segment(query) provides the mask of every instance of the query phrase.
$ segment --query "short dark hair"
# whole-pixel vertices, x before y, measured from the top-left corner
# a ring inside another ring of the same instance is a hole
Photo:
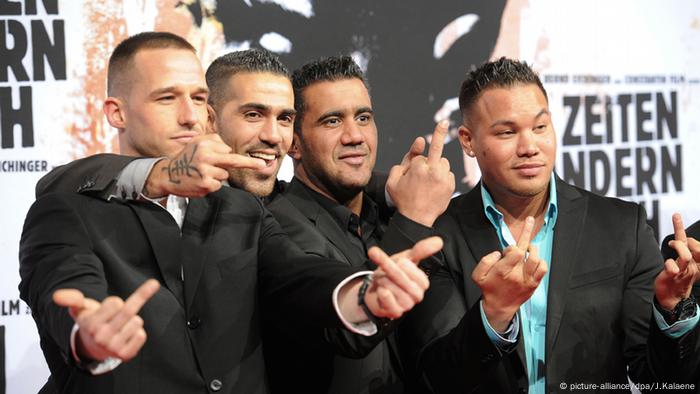
[[[292,73],[292,82],[294,93],[295,110],[297,111],[294,126],[295,132],[299,133],[301,122],[305,109],[305,105],[302,94],[307,87],[315,83],[325,81],[333,81],[356,78],[362,81],[369,92],[369,84],[362,70],[350,56],[333,56],[321,58],[306,64]]]
[[[526,62],[502,57],[495,61],[487,62],[469,73],[461,86],[459,96],[459,104],[462,115],[465,116],[482,93],[489,88],[502,87],[512,87],[516,85],[535,84],[542,92],[547,100],[547,94],[538,76]]]
[[[206,72],[206,80],[210,91],[209,102],[215,108],[222,103],[226,101],[227,92],[226,85],[232,76],[240,72],[265,72],[283,76],[289,78],[289,71],[279,59],[277,56],[267,50],[255,48],[241,51],[237,51],[226,54],[219,57],[210,65]]]
[[[170,48],[187,50],[196,53],[195,49],[188,41],[181,37],[172,33],[166,32],[143,32],[132,36],[124,40],[115,47],[110,57],[108,67],[107,87],[108,95],[112,95],[116,87],[123,82],[128,72],[124,72],[128,67],[138,51],[148,49],[163,49]]]

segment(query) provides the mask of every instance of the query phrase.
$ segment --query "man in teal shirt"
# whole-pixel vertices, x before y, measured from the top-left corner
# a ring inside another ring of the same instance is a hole
[[[424,302],[409,315],[399,331],[408,368],[415,368],[425,391],[502,393],[519,392],[539,393],[565,391],[573,387],[595,391],[629,391],[628,376],[640,388],[660,388],[686,382],[698,363],[698,311],[689,291],[698,277],[698,269],[686,242],[674,243],[682,258],[667,261],[665,267],[643,209],[639,205],[596,195],[563,182],[553,173],[556,145],[546,93],[537,75],[524,63],[503,58],[472,71],[462,86],[459,100],[464,122],[459,139],[466,154],[478,160],[483,180],[472,192],[454,199],[447,211],[434,226],[445,238],[446,271],[433,277]]]

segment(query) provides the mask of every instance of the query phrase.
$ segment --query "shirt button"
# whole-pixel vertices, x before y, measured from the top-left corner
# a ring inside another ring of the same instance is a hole
[[[187,324],[188,328],[193,329],[195,329],[199,327],[201,323],[201,321],[198,317],[194,316],[187,321]]]
[[[209,386],[210,390],[214,392],[216,392],[220,391],[223,385],[220,379],[214,379],[210,382]]]

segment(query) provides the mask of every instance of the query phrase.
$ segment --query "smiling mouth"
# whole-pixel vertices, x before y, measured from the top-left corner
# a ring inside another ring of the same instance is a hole
[[[259,152],[248,152],[248,156],[264,160],[265,162],[268,166],[278,158],[278,154],[274,154]]]

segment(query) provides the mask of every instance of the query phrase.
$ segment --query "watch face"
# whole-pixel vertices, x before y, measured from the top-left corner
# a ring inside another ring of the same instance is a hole
[[[676,312],[677,320],[684,320],[694,316],[696,312],[697,308],[696,300],[693,295],[689,296],[691,297],[681,300],[673,312]]]

